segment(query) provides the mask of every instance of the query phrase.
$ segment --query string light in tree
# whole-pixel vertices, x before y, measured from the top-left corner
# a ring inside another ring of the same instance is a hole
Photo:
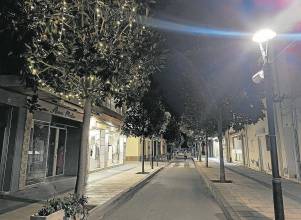
[[[64,23],[66,19],[65,17],[65,13],[67,9],[67,2],[64,0],[63,1],[62,13],[61,24],[61,29],[59,33],[59,41],[61,41],[63,32],[65,31],[64,27]],[[61,53],[59,52],[60,54],[58,55],[61,55]]]

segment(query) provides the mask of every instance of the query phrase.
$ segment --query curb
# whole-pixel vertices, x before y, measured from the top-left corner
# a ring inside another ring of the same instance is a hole
[[[158,173],[166,167],[167,166],[164,166],[155,171],[129,188],[126,189],[113,197],[102,205],[98,206],[93,209],[89,211],[88,220],[93,220],[97,219],[99,220],[104,219],[102,218],[116,207],[120,205],[132,196],[140,189],[149,182],[151,178],[152,178]]]
[[[215,184],[210,181],[210,179],[205,173],[201,172],[200,168],[199,168],[194,159],[192,159],[197,170],[200,175],[201,179],[202,178],[212,194],[214,198],[217,202],[223,211],[226,217],[226,219],[231,220],[242,220],[242,219],[234,210],[225,198],[220,191],[215,185]]]

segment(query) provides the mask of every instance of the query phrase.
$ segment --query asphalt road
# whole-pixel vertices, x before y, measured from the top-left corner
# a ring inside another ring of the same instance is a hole
[[[196,220],[224,220],[226,219],[222,211],[209,192],[196,170],[192,161],[190,160],[178,160],[170,165],[158,174],[146,185],[141,189],[131,198],[103,218],[105,220]]]

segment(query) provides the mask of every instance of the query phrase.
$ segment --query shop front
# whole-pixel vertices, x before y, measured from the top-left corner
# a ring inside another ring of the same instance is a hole
[[[20,170],[20,156],[22,149],[22,145],[25,122],[26,109],[24,108],[26,100],[26,96],[16,93],[2,89],[0,89],[0,131],[0,192],[12,192],[18,190],[18,185]]]
[[[108,167],[114,166],[116,165],[123,164],[124,160],[124,150],[126,138],[122,135],[121,136],[120,126],[115,125],[110,122],[108,122],[96,117],[92,117],[90,123],[90,127],[89,148],[90,152],[89,163],[89,171],[91,172]]]
[[[240,135],[236,136],[234,136],[232,140],[233,144],[233,146],[232,153],[234,162],[243,163],[243,143],[242,136]]]
[[[0,104],[0,116],[1,114],[0,121],[0,191],[10,191],[11,189],[12,180],[13,176],[14,156],[16,152],[16,145],[18,141],[16,138],[19,132],[18,127],[18,115],[19,109],[15,107],[4,104]]]
[[[41,181],[45,178],[64,174],[65,157],[67,138],[67,126],[54,126],[52,123],[35,120],[34,125],[31,132],[31,138],[28,152],[27,175],[26,183],[27,185]]]
[[[47,112],[38,111],[34,113],[31,121],[30,134],[30,140],[29,140],[26,158],[24,156],[23,160],[27,160],[25,185],[29,185],[45,181],[46,179],[66,175],[76,175],[79,147],[80,142],[81,124],[82,115],[76,112],[72,112],[66,108],[48,105]]]

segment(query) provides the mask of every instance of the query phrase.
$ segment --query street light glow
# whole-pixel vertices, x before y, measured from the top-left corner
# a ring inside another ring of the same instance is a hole
[[[277,34],[272,30],[270,29],[264,29],[257,31],[253,36],[253,41],[259,43],[263,43],[268,41],[276,37]]]
[[[252,80],[255,84],[257,84],[261,83],[264,79],[264,71],[262,70],[253,75]]]

